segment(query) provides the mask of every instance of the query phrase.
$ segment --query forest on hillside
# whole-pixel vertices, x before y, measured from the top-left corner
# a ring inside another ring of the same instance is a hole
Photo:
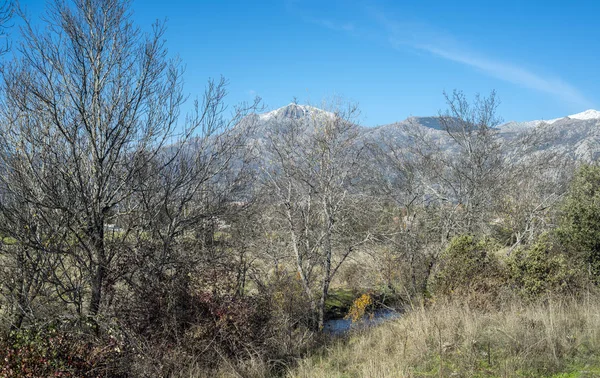
[[[498,313],[512,304],[543,307],[566,298],[579,306],[597,296],[600,279],[600,166],[546,147],[543,136],[531,131],[509,140],[499,137],[499,102],[495,93],[471,98],[459,91],[444,94],[448,108],[437,117],[444,139],[415,124],[401,124],[402,137],[365,131],[359,124],[359,106],[342,99],[332,99],[314,108],[294,103],[277,116],[264,117],[261,101],[234,105],[227,103],[227,80],[210,80],[191,108],[184,86],[182,64],[166,51],[163,22],[144,33],[133,23],[128,1],[120,0],[50,1],[42,28],[34,27],[18,7],[6,3],[2,9],[3,31],[17,17],[23,24],[18,37],[11,37],[0,60],[0,377],[97,377],[284,376],[308,365],[303,358],[321,352],[337,338],[322,332],[328,320],[346,317],[355,323],[384,308],[396,310],[408,319],[449,309],[474,311],[464,317]],[[439,376],[449,368],[440,361]]]

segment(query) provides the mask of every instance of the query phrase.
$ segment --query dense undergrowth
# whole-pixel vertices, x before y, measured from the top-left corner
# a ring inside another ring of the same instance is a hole
[[[327,347],[299,362],[298,367],[288,373],[290,377],[316,378],[321,377],[595,377],[600,375],[600,301],[596,295],[581,299],[565,298],[559,299],[549,297],[537,304],[530,304],[515,301],[492,311],[473,308],[461,301],[438,303],[430,307],[415,306],[400,319],[391,321],[383,325],[356,333]]]
[[[597,236],[595,199],[586,207],[572,212],[570,207],[598,194],[590,190],[585,167],[576,177],[574,187],[564,203],[558,226],[529,243],[510,248],[490,235],[460,235],[453,237],[437,258],[421,294],[411,293],[400,283],[360,288],[360,282],[377,282],[376,274],[350,284],[339,279],[326,300],[327,317],[333,318],[345,317],[355,322],[373,313],[378,307],[393,304],[402,306],[405,314],[380,326],[353,331],[345,336],[332,338],[316,328],[314,312],[296,273],[287,269],[272,272],[263,285],[244,294],[229,285],[235,273],[222,268],[210,276],[204,271],[187,267],[185,254],[177,267],[186,274],[157,276],[134,288],[120,287],[116,294],[121,297],[111,316],[97,317],[56,316],[36,319],[18,318],[0,332],[0,374],[7,377],[118,377],[141,376],[188,377],[220,376],[229,377],[510,377],[584,377],[600,376],[600,295],[597,288],[595,242]],[[356,264],[345,275],[359,275]],[[582,195],[578,189],[579,185],[587,189]],[[212,277],[197,280],[192,277]]]

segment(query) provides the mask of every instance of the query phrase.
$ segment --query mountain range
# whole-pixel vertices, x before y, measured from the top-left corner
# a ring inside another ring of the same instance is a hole
[[[497,127],[499,137],[501,141],[516,141],[535,138],[537,151],[550,151],[579,160],[592,161],[600,159],[600,111],[591,109],[583,112],[551,120],[536,120],[521,122],[510,121],[502,124]],[[443,146],[448,137],[440,122],[439,117],[433,116],[417,117],[413,116],[399,122],[375,127],[360,127],[362,135],[368,137],[373,141],[381,143],[390,140],[408,138],[407,131],[408,127],[426,134],[431,138],[439,141]],[[251,117],[256,123],[256,131],[254,138],[261,145],[260,141],[271,128],[283,122],[288,122],[293,119],[297,120],[306,117],[333,117],[333,113],[311,106],[292,103],[288,105],[263,114],[256,114]]]

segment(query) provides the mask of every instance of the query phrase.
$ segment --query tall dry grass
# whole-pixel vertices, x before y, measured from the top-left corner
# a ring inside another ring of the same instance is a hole
[[[472,309],[457,302],[437,304],[432,307],[414,307],[402,318],[362,332],[323,349],[320,353],[301,360],[296,368],[289,372],[289,377],[319,378],[324,377],[509,377],[517,376],[538,377],[546,376],[569,377],[600,377],[600,298],[588,298],[583,300],[567,299],[549,299],[539,304],[512,303],[496,311],[484,311]]]

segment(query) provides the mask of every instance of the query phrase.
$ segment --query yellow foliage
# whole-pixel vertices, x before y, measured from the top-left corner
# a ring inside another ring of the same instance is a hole
[[[373,304],[373,300],[370,294],[363,294],[358,298],[354,301],[348,312],[344,319],[351,319],[353,323],[358,321],[363,318],[368,307]]]

